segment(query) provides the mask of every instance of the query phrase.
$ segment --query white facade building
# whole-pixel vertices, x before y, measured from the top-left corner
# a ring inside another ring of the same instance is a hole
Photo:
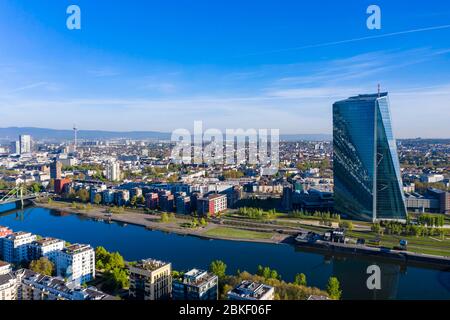
[[[55,264],[57,263],[57,257],[60,251],[64,249],[65,241],[57,239],[51,238],[44,238],[35,241],[29,244],[29,260],[37,260],[42,257],[46,258]]]
[[[110,181],[119,181],[121,178],[121,174],[120,165],[117,161],[113,160],[111,161],[109,161],[106,167],[106,178]]]
[[[31,152],[31,136],[29,135],[21,135],[19,136],[20,146],[20,154],[32,153]]]
[[[17,300],[17,281],[11,270],[10,264],[0,261],[0,301],[5,300]]]
[[[88,245],[78,244],[74,244],[58,252],[56,263],[57,275],[77,284],[81,284],[93,280],[95,277],[95,253],[93,248]]]
[[[18,263],[29,260],[28,249],[28,245],[32,242],[36,240],[36,235],[26,232],[15,232],[5,237],[0,239],[0,241],[3,241],[2,245],[3,251],[3,258],[6,262],[13,263]]]

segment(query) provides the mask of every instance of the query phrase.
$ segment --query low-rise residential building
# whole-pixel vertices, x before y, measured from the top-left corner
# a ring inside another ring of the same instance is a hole
[[[190,198],[189,196],[181,195],[176,197],[176,210],[177,214],[183,214],[183,215],[191,213]]]
[[[29,244],[36,240],[36,236],[28,232],[15,232],[1,239],[2,243],[3,255],[3,260],[10,263],[16,264],[20,263],[24,261],[29,261]]]
[[[240,284],[230,291],[228,293],[228,299],[231,300],[274,300],[274,287],[268,285],[255,282],[247,280],[243,280]]]
[[[218,300],[218,277],[215,275],[203,270],[193,269],[183,275],[182,279],[174,280],[173,283],[173,287],[172,296],[174,300]]]
[[[109,205],[114,203],[114,191],[110,189],[109,189],[102,191],[102,203],[106,205]]]
[[[172,290],[172,270],[171,263],[151,259],[142,260],[135,265],[129,265],[130,273],[130,280],[129,295],[131,299],[142,300],[164,300],[170,298]]]
[[[10,264],[2,261],[0,261],[0,301],[5,300],[17,300],[17,280],[12,272]]]
[[[197,212],[199,216],[215,215],[226,210],[227,208],[227,196],[224,194],[211,194],[205,197],[197,199]]]
[[[90,287],[84,288],[80,286],[75,286],[71,283],[65,281],[61,278],[48,276],[37,273],[30,270],[22,269],[17,272],[17,279],[20,280],[18,295],[18,300],[114,300],[115,298],[100,291],[94,287]]]
[[[157,209],[158,205],[158,193],[152,192],[145,194],[145,201],[146,207],[153,210]]]
[[[29,260],[37,260],[42,257],[44,257],[48,259],[55,264],[57,263],[57,257],[59,253],[64,247],[65,241],[59,239],[51,238],[42,238],[30,243],[29,246]]]
[[[58,252],[56,263],[57,275],[66,279],[69,281],[79,285],[95,279],[95,254],[94,250],[90,245],[80,244],[73,244]]]

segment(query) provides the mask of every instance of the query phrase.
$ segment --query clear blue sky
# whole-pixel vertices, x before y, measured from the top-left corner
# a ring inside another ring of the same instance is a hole
[[[378,83],[390,92],[395,133],[400,137],[450,137],[450,18],[450,2],[440,0],[364,0],[268,1],[138,0],[118,1],[94,0],[37,0],[31,1],[1,0],[0,8],[0,126],[29,126],[59,128],[70,128],[74,122],[82,129],[170,131],[182,127],[191,129],[195,120],[203,120],[206,128],[279,128],[284,133],[331,133],[331,105],[333,101],[358,93],[374,92]],[[371,4],[380,5],[382,12],[382,30],[368,30],[366,26],[366,9]],[[75,3],[81,8],[82,29],[73,31],[66,29],[66,8]]]

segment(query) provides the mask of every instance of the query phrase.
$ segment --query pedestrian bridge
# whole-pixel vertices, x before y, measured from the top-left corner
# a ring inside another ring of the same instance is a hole
[[[11,190],[6,194],[0,197],[0,212],[3,212],[23,208],[26,204],[35,199],[41,195],[41,193],[30,192],[26,187],[22,186],[18,186]]]

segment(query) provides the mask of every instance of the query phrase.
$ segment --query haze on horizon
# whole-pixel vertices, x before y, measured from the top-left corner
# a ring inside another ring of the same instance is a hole
[[[340,2],[322,1],[300,3],[296,1],[264,2],[253,0],[242,3],[236,0],[219,3],[204,0],[193,3],[186,1],[153,1],[149,4],[138,1],[118,1],[103,3],[81,0],[76,1],[82,12],[82,30],[69,31],[65,25],[67,3],[48,0],[32,2],[6,0],[0,3],[0,96],[0,127],[32,127],[70,130],[75,122],[80,130],[172,132],[176,128],[192,129],[194,120],[203,120],[205,128],[279,128],[282,134],[331,134],[332,102],[358,94],[376,92],[378,83],[390,94],[394,131],[397,138],[450,138],[450,39],[450,8],[440,0],[428,1],[425,8],[419,1],[408,1],[407,7],[398,2],[383,0],[376,1],[382,10],[382,29],[374,31],[366,28],[368,1],[348,1],[343,6]]]

